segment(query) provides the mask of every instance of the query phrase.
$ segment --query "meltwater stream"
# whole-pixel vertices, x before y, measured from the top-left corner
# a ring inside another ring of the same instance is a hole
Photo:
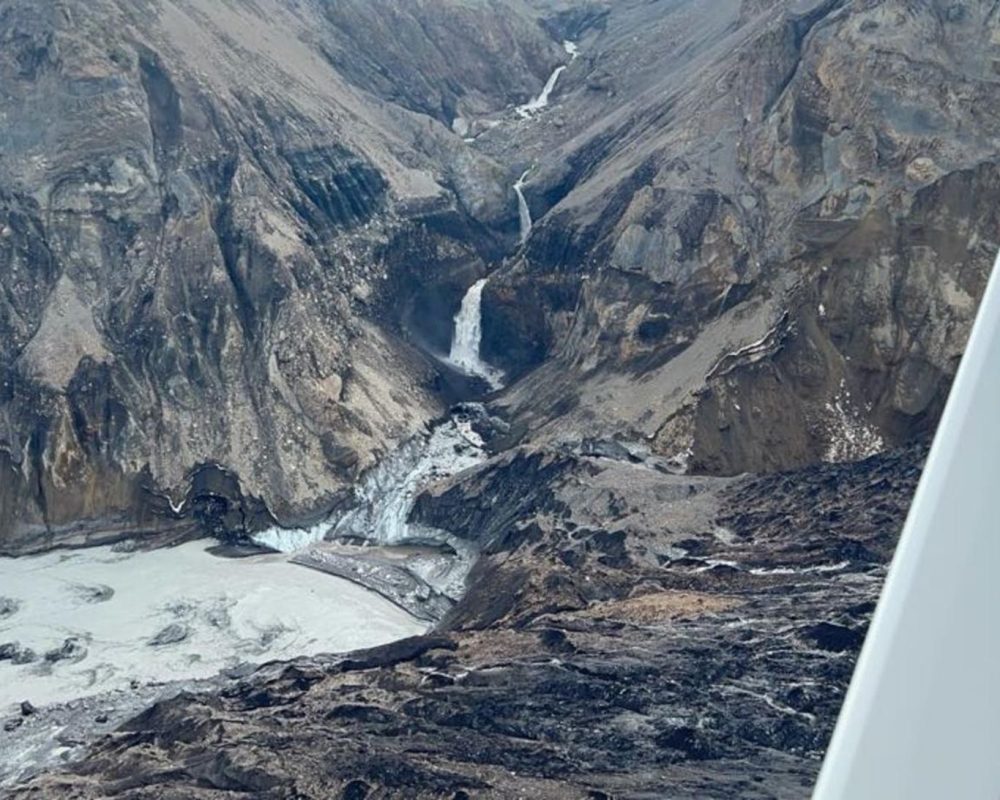
[[[297,563],[357,581],[378,591],[420,618],[436,621],[464,592],[465,579],[475,559],[475,546],[443,531],[417,525],[408,520],[418,496],[431,485],[485,461],[488,453],[474,423],[490,421],[486,410],[478,404],[466,404],[429,432],[413,437],[366,474],[355,488],[353,505],[310,528],[295,529],[273,528],[253,536],[254,543],[292,556]],[[482,294],[488,280],[483,278],[469,288],[457,313],[448,363],[468,374],[485,380],[492,390],[502,387],[503,373],[480,358]],[[397,552],[358,550],[357,542],[368,548],[411,548],[410,555],[401,559]]]
[[[477,405],[467,405],[427,433],[412,438],[365,475],[356,488],[352,507],[309,529],[293,530],[274,528],[253,536],[254,543],[288,554],[298,563],[352,579],[378,592],[423,620],[436,621],[464,593],[465,579],[475,560],[475,545],[445,532],[408,521],[418,495],[434,484],[484,462],[488,457],[482,439],[473,428],[475,418],[485,418],[485,411]]]
[[[566,69],[568,65],[564,64],[556,67],[547,80],[540,94],[526,103],[515,108],[516,113],[523,118],[527,118],[548,106],[549,98],[562,74]],[[563,48],[571,58],[571,62],[577,58],[579,54],[578,45],[566,39],[563,43]]]

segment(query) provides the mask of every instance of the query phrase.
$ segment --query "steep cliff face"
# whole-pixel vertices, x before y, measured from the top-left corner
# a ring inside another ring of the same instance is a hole
[[[0,287],[0,550],[16,550],[126,530],[185,528],[198,507],[250,521],[267,510],[287,523],[321,512],[377,457],[442,410],[426,360],[395,336],[380,311],[392,266],[407,262],[414,242],[473,261],[507,219],[507,192],[495,163],[466,149],[448,129],[461,104],[501,106],[528,98],[562,51],[531,18],[512,8],[437,4],[399,8],[394,4],[154,2],[10,2],[0,3]],[[213,464],[228,472],[227,492],[197,488]],[[448,57],[447,39],[462,42],[462,61]],[[421,25],[432,25],[440,42],[418,37]]]
[[[305,522],[336,505],[359,474],[446,407],[453,386],[428,353],[446,353],[453,315],[467,286],[491,272],[484,298],[484,357],[507,370],[513,385],[494,402],[513,422],[508,442],[547,444],[593,435],[637,440],[697,471],[727,474],[861,457],[931,430],[955,370],[1000,234],[998,198],[1000,18],[984,4],[847,0],[641,1],[277,2],[6,0],[0,6],[0,465],[0,548],[13,551],[146,529],[182,535],[188,528]],[[527,169],[523,188],[535,225],[522,248],[512,184]],[[558,65],[565,65],[546,108],[518,114]]]
[[[861,457],[932,430],[949,387],[1000,239],[997,205],[1000,122],[995,103],[1000,55],[1000,21],[995,10],[973,3],[886,2],[757,2],[704,4],[608,4],[601,30],[584,39],[584,55],[569,68],[559,106],[526,147],[534,167],[526,189],[537,223],[523,257],[495,280],[487,297],[487,354],[502,362],[510,336],[544,347],[525,356],[541,367],[505,399],[530,439],[554,440],[569,428],[645,440],[657,451],[688,460],[693,470],[731,473]],[[516,309],[529,300],[547,309],[542,323],[526,320]]]

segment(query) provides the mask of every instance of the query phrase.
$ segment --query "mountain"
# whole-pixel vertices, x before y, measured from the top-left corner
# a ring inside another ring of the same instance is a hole
[[[659,454],[688,454],[693,470],[725,475],[862,457],[931,432],[942,407],[998,244],[996,211],[998,119],[992,108],[997,79],[997,15],[987,4],[805,2],[801,3],[673,3],[615,4],[601,34],[567,73],[567,92],[549,121],[560,129],[532,128],[526,149],[535,168],[525,190],[538,222],[523,259],[492,282],[486,305],[487,356],[512,368],[529,365],[505,359],[506,339],[524,324],[516,308],[531,300],[547,311],[530,332],[547,345],[530,366],[538,368],[502,400],[536,440],[558,440],[568,428],[643,439]]]
[[[213,692],[167,698],[98,742],[67,771],[34,777],[15,797],[803,797],[813,780],[1000,241],[1000,4],[922,0],[146,0],[0,0],[0,474],[0,554],[131,538],[151,547],[209,533],[233,540],[265,527],[309,525],[350,504],[360,481],[460,401],[482,401],[488,459],[417,491],[409,521],[441,530],[478,552],[464,595],[430,635],[344,658],[305,659],[226,676]],[[506,375],[498,390],[447,362],[456,317],[471,286],[481,293],[481,357]],[[91,708],[65,720],[65,747],[92,740]]]
[[[636,439],[705,473],[732,474],[862,456],[927,433],[940,413],[997,241],[996,12],[980,4],[800,2],[445,3],[198,2],[76,3],[3,3],[2,182],[0,456],[7,475],[0,507],[0,541],[8,552],[105,537],[112,531],[179,532],[198,520],[222,527],[311,521],[338,504],[356,477],[445,408],[449,398],[430,350],[444,351],[464,286],[491,271],[484,304],[484,356],[520,379],[497,400],[524,442],[554,442],[587,432]],[[512,113],[564,62],[553,107],[527,121]],[[525,194],[536,226],[525,248],[517,249],[517,203],[510,186],[526,168]],[[581,56],[569,60],[560,40],[578,39]]]
[[[0,321],[0,468],[9,478],[0,491],[0,548],[16,551],[132,529],[167,530],[186,525],[170,508],[198,509],[200,497],[221,496],[236,520],[269,513],[287,523],[327,511],[358,474],[444,409],[430,362],[399,337],[394,316],[399,289],[450,261],[481,265],[481,252],[495,253],[511,214],[501,166],[462,144],[449,128],[458,110],[470,114],[528,97],[563,52],[521,7],[456,4],[260,3],[6,2],[2,4],[2,234]]]

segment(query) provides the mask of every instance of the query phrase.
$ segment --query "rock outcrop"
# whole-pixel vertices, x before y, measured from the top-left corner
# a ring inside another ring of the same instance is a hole
[[[533,165],[525,191],[536,222],[525,253],[491,280],[486,299],[486,355],[513,370],[538,368],[500,402],[522,422],[526,441],[559,441],[567,430],[646,440],[658,453],[686,457],[695,471],[728,474],[863,457],[933,431],[1000,241],[997,195],[1000,116],[995,105],[1000,21],[992,8],[975,3],[813,2],[608,4],[599,31],[583,32],[583,55],[567,69],[557,107],[519,142],[520,159]],[[480,148],[512,158],[514,147],[490,132]]]

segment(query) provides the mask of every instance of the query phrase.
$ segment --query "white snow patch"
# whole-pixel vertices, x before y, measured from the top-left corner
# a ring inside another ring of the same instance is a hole
[[[828,416],[825,421],[828,444],[823,460],[829,463],[862,460],[883,451],[885,447],[885,443],[878,430],[862,419],[855,409],[844,379],[842,379],[837,393],[832,402],[825,405]]]
[[[750,573],[756,575],[784,575],[807,574],[820,574],[840,571],[846,568],[850,565],[850,561],[844,561],[834,564],[828,564],[805,567],[786,567],[764,568],[754,568],[749,570]]]

